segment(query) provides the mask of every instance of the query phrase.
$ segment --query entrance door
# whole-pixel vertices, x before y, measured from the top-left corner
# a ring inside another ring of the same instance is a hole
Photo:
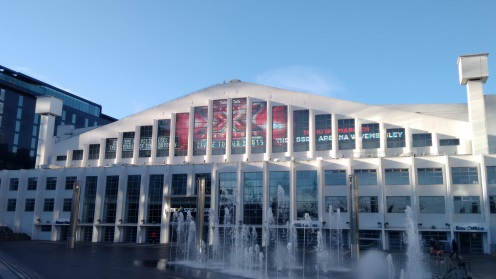
[[[482,233],[459,233],[460,253],[483,253],[483,248]]]

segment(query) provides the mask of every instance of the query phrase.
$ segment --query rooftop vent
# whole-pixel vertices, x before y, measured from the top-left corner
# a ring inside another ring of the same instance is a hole
[[[237,79],[233,79],[228,82],[230,83],[237,83],[242,81],[238,79]]]

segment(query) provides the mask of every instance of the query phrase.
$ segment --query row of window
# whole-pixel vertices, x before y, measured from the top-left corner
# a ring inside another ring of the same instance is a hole
[[[480,196],[453,196],[454,212],[456,214],[481,214]],[[445,214],[445,196],[419,196],[419,212],[422,214]],[[386,209],[387,213],[404,213],[407,206],[411,206],[411,196],[386,196]],[[348,200],[347,196],[325,196],[325,209],[328,213],[330,209],[333,212],[348,212]],[[364,213],[379,213],[378,207],[377,196],[360,196],[358,200],[359,212]],[[490,206],[490,213],[496,213],[496,196],[489,196]]]
[[[454,214],[481,214],[480,196],[453,196]],[[443,196],[419,196],[419,212],[422,214],[445,214],[445,200]],[[411,206],[411,196],[386,196],[386,208],[388,213],[403,213],[407,206]],[[253,193],[246,191],[244,196],[245,224],[259,223],[249,219],[262,218],[262,211],[253,212],[252,204],[262,204],[262,197],[258,196],[255,201],[251,199]],[[325,196],[325,212],[348,212],[348,200],[347,196]],[[358,203],[360,213],[379,213],[378,196],[359,196]],[[133,209],[136,214],[127,219],[137,220],[139,192],[139,187],[131,187],[131,191],[128,193],[126,206]],[[154,204],[158,214],[162,205],[161,196],[157,194],[161,191],[157,188],[153,188],[151,195],[152,199],[148,202]],[[116,198],[115,187],[110,186],[110,189],[106,195],[104,211],[109,211],[109,200]],[[52,197],[44,200],[43,212],[53,212],[55,201]],[[35,199],[29,198],[25,200],[25,212],[33,212],[35,208]],[[72,198],[65,198],[63,201],[62,212],[71,212]],[[496,214],[496,196],[489,196],[490,208],[490,213]],[[7,204],[7,211],[15,211],[17,199],[8,199]],[[278,224],[287,219],[290,216],[277,216],[276,220]],[[133,185],[136,181],[131,180],[130,185]],[[152,216],[150,217],[154,219],[161,216]],[[109,213],[103,215],[115,214],[115,212]],[[261,185],[255,187],[261,188]],[[280,209],[278,213],[283,212]]]
[[[55,199],[53,198],[48,198],[44,200],[43,212],[52,212],[54,211]],[[29,198],[25,200],[25,211],[28,212],[33,212],[35,208],[35,199],[31,198]],[[72,207],[72,198],[65,198],[63,201],[62,211],[65,212],[70,212]],[[7,211],[14,211],[16,210],[16,206],[17,200],[15,199],[8,199],[7,204]]]
[[[46,177],[45,184],[45,189],[48,190],[56,190],[57,181],[57,177]],[[38,181],[38,177],[29,177],[27,183],[27,190],[37,190]],[[65,189],[68,190],[72,190],[75,182],[76,182],[77,178],[76,176],[68,176],[65,180]],[[17,191],[19,187],[19,178],[12,178],[10,179],[9,190],[12,191]]]
[[[253,102],[252,107],[252,119],[247,119],[247,98],[232,99],[233,105],[232,115],[228,115],[227,110],[228,100],[214,100],[211,133],[211,145],[212,155],[226,155],[226,146],[231,145],[231,154],[245,154],[247,145],[251,145],[251,154],[266,153],[267,140],[272,142],[272,153],[288,152],[288,143],[292,142],[294,152],[309,151],[310,147],[310,133],[314,135],[315,151],[332,150],[332,140],[337,138],[339,151],[356,149],[355,119],[337,119],[337,135],[332,135],[332,114],[315,115],[315,130],[310,132],[310,117],[309,110],[293,110],[293,138],[288,140],[288,106],[272,106],[272,119],[267,121],[267,102]],[[172,147],[174,156],[187,156],[189,144],[193,145],[192,156],[202,156],[207,154],[208,120],[208,106],[194,107],[193,122],[193,138],[189,140],[190,113],[177,113],[175,123],[168,119],[158,119],[156,146],[156,157],[164,157],[169,156],[169,151]],[[120,143],[122,158],[130,158],[134,157],[135,139],[138,143],[138,157],[152,157],[152,147],[153,125],[140,126],[139,135],[135,135],[134,131],[124,132],[122,142],[118,142],[117,138],[107,138],[105,142],[105,159],[115,159],[117,154],[117,147]],[[380,148],[381,135],[378,123],[361,124],[361,133],[362,149],[376,149]],[[386,148],[402,148],[406,146],[406,137],[405,128],[393,128],[385,130]],[[412,147],[432,147],[432,133],[427,133],[412,134]],[[88,155],[89,160],[99,159],[100,144],[90,144]],[[439,139],[439,146],[459,145],[459,139]],[[73,160],[82,160],[82,150],[74,150]],[[251,125],[251,143],[247,141],[247,125]],[[272,139],[267,139],[267,129],[272,129]],[[227,143],[227,133],[231,133],[231,144]],[[228,121],[232,121],[232,131],[228,131]],[[171,134],[171,127],[175,124],[175,134]]]
[[[479,184],[477,167],[452,167],[451,172],[452,184]],[[418,185],[443,185],[443,173],[442,168],[418,168],[417,173]],[[410,178],[409,169],[405,168],[400,168],[396,169],[385,169],[385,185],[410,185]],[[347,175],[345,170],[325,170],[325,186],[347,186]],[[355,169],[354,173],[358,178],[358,185],[377,185],[377,171],[374,169]],[[496,166],[487,166],[487,184],[496,184]]]

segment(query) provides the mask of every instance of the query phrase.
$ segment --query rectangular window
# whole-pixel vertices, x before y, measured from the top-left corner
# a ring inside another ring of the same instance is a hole
[[[226,154],[226,135],[228,119],[227,114],[227,99],[221,100],[213,100],[213,112],[212,135],[212,155],[221,155]]]
[[[114,159],[116,158],[117,142],[117,138],[108,138],[106,139],[105,152],[105,159]]]
[[[480,197],[478,196],[454,196],[454,213],[457,214],[479,214],[481,213],[480,206]]]
[[[355,120],[353,119],[339,119],[338,122],[338,142],[339,150],[348,150],[355,149]]]
[[[210,195],[211,193],[211,174],[209,173],[199,173],[195,174],[195,183],[196,181],[195,188],[195,195],[199,194],[197,193],[199,188],[198,188],[202,179],[205,179],[205,195]]]
[[[487,184],[496,184],[496,166],[488,166],[486,167],[487,173]]]
[[[60,156],[56,156],[56,161],[65,161],[67,160],[67,156],[65,155],[58,155]]]
[[[122,158],[133,158],[134,148],[134,144],[135,132],[125,132],[123,133],[122,148]]]
[[[477,167],[453,167],[451,168],[452,176],[452,183],[455,184],[478,184],[478,174]]]
[[[359,196],[358,200],[359,212],[362,213],[378,213],[378,197],[376,196]]]
[[[19,186],[19,178],[11,178],[10,181],[9,190],[12,191],[17,191]]]
[[[316,151],[332,150],[332,114],[324,114],[322,115],[315,115],[315,147]]]
[[[387,129],[386,133],[387,141],[387,148],[401,148],[406,146],[405,141],[405,129],[403,128],[395,128],[391,129]]]
[[[423,133],[419,134],[412,134],[412,143],[413,147],[427,147],[432,146],[432,134],[430,133]]]
[[[243,211],[243,223],[247,225],[262,225],[263,207],[263,172],[245,172],[244,175]]]
[[[161,119],[163,120],[158,120],[157,139],[157,157],[168,157],[169,155],[170,141],[170,132],[171,120],[169,119]]]
[[[347,212],[347,196],[326,196],[325,199],[325,211],[329,213],[329,209],[332,209],[332,212],[342,212]]]
[[[296,171],[296,198],[297,216],[298,220],[303,220],[307,212],[314,221],[318,218],[317,201],[317,171]]]
[[[390,213],[405,213],[405,210],[407,206],[411,206],[410,197],[411,196],[387,196],[386,198],[386,202],[387,212]]]
[[[8,199],[7,202],[7,211],[11,212],[16,210],[16,199]]]
[[[380,135],[379,124],[377,123],[370,123],[368,124],[362,124],[362,148],[365,149],[375,149],[380,148]]]
[[[231,154],[245,154],[246,141],[247,109],[247,98],[233,98],[232,101],[232,129],[231,150]]]
[[[72,160],[76,161],[77,160],[82,160],[83,158],[83,150],[73,150],[73,155]]]
[[[96,176],[87,176],[86,178],[85,187],[84,198],[82,206],[82,218],[81,222],[84,223],[94,223],[95,205],[97,186],[98,177]]]
[[[444,214],[445,212],[445,198],[442,196],[420,196],[419,199],[420,209],[420,213],[423,214]]]
[[[53,198],[49,198],[44,200],[44,206],[43,211],[46,212],[53,212],[54,208],[54,200]]]
[[[493,214],[495,214],[496,212],[496,196],[492,195],[494,196],[489,196],[490,209],[490,213]]]
[[[290,176],[289,171],[271,171],[269,181],[269,205],[272,210],[274,218],[276,224],[282,225],[286,224],[289,220],[290,206]]]
[[[252,146],[251,152],[254,154],[259,153],[265,153],[266,151],[267,112],[267,102],[252,102],[252,118],[251,122],[252,128],[251,134],[252,138],[251,146]]]
[[[154,224],[160,224],[162,219],[162,207],[163,193],[164,175],[160,174],[152,174],[149,178],[148,204],[147,215],[147,222]]]
[[[325,185],[328,186],[346,186],[347,184],[347,179],[346,170],[325,170]]]
[[[46,190],[56,190],[57,178],[58,177],[47,177],[46,180]]]
[[[293,113],[293,152],[304,151],[309,151],[309,110],[294,110]]]
[[[237,173],[233,172],[228,172],[226,173],[219,173],[219,206],[220,212],[224,212],[228,211],[231,215],[226,216],[226,214],[222,220],[218,221],[223,224],[236,224],[236,203],[234,202],[237,198]]]
[[[153,126],[150,125],[146,126],[141,126],[140,128],[140,132],[139,153],[139,157],[142,158],[146,158],[151,157],[152,133],[153,135]]]
[[[409,169],[386,169],[385,172],[385,179],[386,185],[409,185]]]
[[[28,212],[33,212],[35,208],[35,199],[26,199],[25,206],[25,211]]]
[[[63,201],[63,211],[66,212],[71,212],[72,208],[72,199],[70,198],[65,198]]]
[[[442,169],[440,168],[419,168],[418,171],[418,184],[421,185],[438,185],[443,184],[443,180]]]
[[[106,184],[105,195],[103,203],[103,218],[102,223],[115,223],[116,219],[117,199],[119,184],[119,176],[114,175],[112,176],[107,176],[106,180]]]
[[[356,174],[358,178],[358,185],[377,185],[377,173],[375,169],[358,169],[354,170],[354,172],[355,176]]]
[[[27,190],[32,191],[37,189],[37,185],[38,179],[37,177],[29,177],[28,180]]]
[[[188,151],[188,142],[189,120],[189,113],[177,113],[176,116],[176,125],[175,138],[176,140],[174,152],[174,156],[186,156]]]
[[[141,175],[128,175],[127,185],[126,198],[125,210],[124,223],[131,223],[135,224],[138,223],[139,205],[140,189],[141,179]]]
[[[193,144],[193,156],[199,156],[206,155],[207,140],[208,122],[208,106],[203,106],[199,107],[194,107],[194,121]]]
[[[90,143],[89,148],[88,160],[98,160],[99,158],[100,148],[100,144],[91,144]]]
[[[460,139],[440,139],[439,142],[440,146],[456,146],[460,145],[459,140]]]
[[[172,178],[171,193],[173,195],[186,195],[187,191],[187,174],[172,174]]]
[[[288,116],[287,111],[287,106],[273,106],[272,109],[272,152],[275,153],[283,152],[287,152],[287,120]]]
[[[68,190],[73,190],[74,183],[76,182],[77,178],[76,176],[70,176],[66,177],[65,185],[65,189]]]

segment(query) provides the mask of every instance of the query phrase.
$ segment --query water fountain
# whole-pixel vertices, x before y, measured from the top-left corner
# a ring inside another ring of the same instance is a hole
[[[286,219],[280,216],[287,214],[289,200],[282,189],[278,195],[279,202],[276,211],[269,207],[266,213],[266,221],[261,228],[236,223],[234,218],[238,206],[234,195],[224,191],[227,195],[221,198],[223,207],[219,214],[211,208],[209,212],[209,240],[205,242],[209,244],[203,247],[207,252],[205,258],[199,258],[196,236],[196,224],[190,212],[182,213],[175,212],[173,218],[175,222],[173,233],[176,237],[177,245],[174,263],[205,269],[211,269],[229,274],[253,278],[380,278],[397,279],[428,278],[430,273],[426,270],[424,255],[421,250],[418,232],[411,207],[406,209],[406,233],[405,241],[408,245],[406,268],[397,273],[394,263],[393,257],[381,251],[369,251],[362,256],[358,265],[361,270],[354,271],[348,266],[349,262],[345,256],[342,225],[343,221],[339,207],[334,214],[331,206],[329,209],[329,243],[326,243],[321,227],[305,212],[303,220],[281,224]],[[298,234],[301,242],[298,242]]]

